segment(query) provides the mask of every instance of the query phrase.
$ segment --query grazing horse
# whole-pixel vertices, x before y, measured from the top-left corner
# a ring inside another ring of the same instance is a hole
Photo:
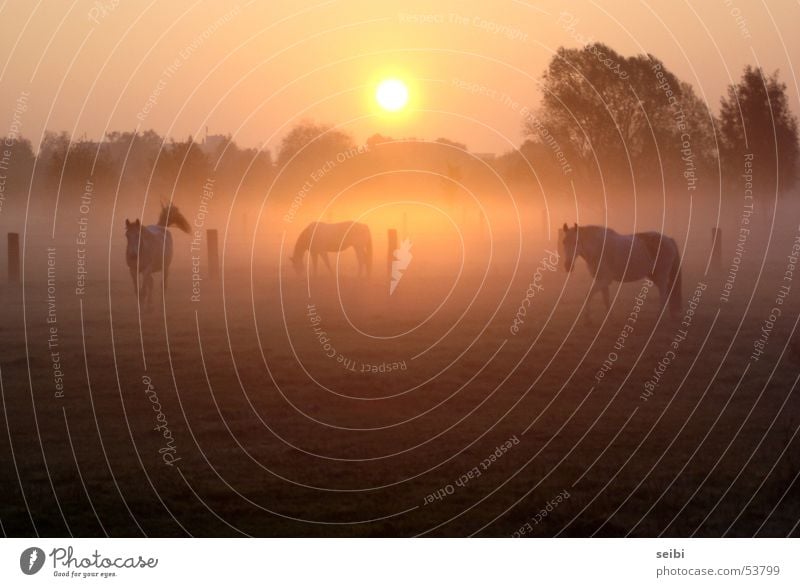
[[[648,278],[658,287],[663,307],[669,305],[670,313],[674,316],[680,312],[682,307],[682,286],[680,253],[675,240],[657,232],[646,232],[629,235],[620,235],[610,228],[597,226],[568,227],[566,222],[563,227],[564,236],[565,270],[572,271],[576,257],[581,256],[595,279],[586,304],[586,320],[589,321],[589,303],[595,292],[601,291],[607,310],[610,309],[609,285],[612,281],[627,282]]]
[[[372,242],[371,235],[368,225],[352,221],[337,223],[311,222],[299,235],[294,248],[294,253],[290,258],[297,272],[301,273],[304,268],[304,252],[308,251],[314,274],[317,275],[317,257],[321,256],[325,264],[332,273],[332,269],[327,254],[329,252],[340,252],[352,246],[355,250],[359,266],[358,273],[360,277],[364,269],[367,275],[371,273],[372,257]]]
[[[162,293],[166,291],[168,278],[168,271],[173,252],[172,237],[167,227],[175,225],[184,232],[189,233],[191,229],[188,222],[179,211],[177,207],[162,204],[162,208],[157,225],[143,226],[138,218],[133,223],[126,219],[126,236],[127,240],[126,259],[137,295],[140,303],[146,299],[150,308],[152,304],[153,273],[162,272]]]

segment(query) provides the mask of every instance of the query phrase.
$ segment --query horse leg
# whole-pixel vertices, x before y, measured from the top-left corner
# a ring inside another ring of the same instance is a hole
[[[590,312],[591,300],[598,291],[602,293],[607,309],[607,311],[610,307],[609,300],[609,289],[608,291],[609,282],[595,280],[591,288],[587,298],[584,316],[584,320],[587,325],[591,325],[592,323]]]
[[[138,275],[138,285],[137,289],[138,301],[140,308],[146,302],[147,284],[147,277],[148,273],[143,269]]]
[[[331,266],[327,252],[324,252],[320,254],[326,266],[331,274],[333,274],[333,270]]]
[[[670,285],[667,279],[659,279],[657,280],[653,280],[659,292],[660,301],[662,309],[662,313],[667,309],[669,301],[669,295]]]
[[[362,270],[364,275],[368,275],[368,269],[369,265],[368,261],[369,259],[367,251],[365,247],[359,247],[355,249],[356,251],[359,264],[359,278],[362,274]]]
[[[354,245],[353,248],[356,254],[358,265],[358,275],[359,279],[362,275],[363,265],[363,257],[361,249],[357,246]]]
[[[584,310],[584,324],[588,326],[592,324],[592,321],[590,313],[591,307],[591,301],[593,297],[597,290],[595,285],[593,284],[588,294]]]
[[[135,295],[139,296],[139,289],[138,272],[136,267],[129,267],[131,277],[133,282]]]
[[[166,292],[168,283],[168,265],[164,265],[162,272],[162,299],[165,303],[166,296]]]
[[[317,253],[311,253],[310,255],[313,268],[313,276],[316,277],[318,272],[318,258]]]
[[[151,271],[146,270],[143,275],[143,286],[142,288],[144,300],[146,300],[148,310],[152,309],[152,298],[153,280]]]

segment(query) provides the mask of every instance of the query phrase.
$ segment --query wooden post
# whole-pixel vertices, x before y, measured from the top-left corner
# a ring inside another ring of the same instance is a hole
[[[208,262],[209,280],[217,280],[219,276],[219,265],[218,242],[218,234],[216,229],[207,229]]]
[[[19,233],[8,233],[7,261],[8,281],[11,283],[19,283],[20,279],[20,258],[19,237]]]
[[[392,265],[394,258],[394,253],[398,246],[398,237],[396,229],[388,229],[388,245],[387,264],[388,274],[391,280],[392,270]]]
[[[711,230],[712,238],[712,262],[711,264],[714,269],[720,269],[722,264],[721,242],[722,238],[722,233],[721,229],[717,227],[713,227]]]

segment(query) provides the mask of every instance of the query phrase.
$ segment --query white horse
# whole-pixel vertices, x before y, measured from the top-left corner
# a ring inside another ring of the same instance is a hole
[[[627,282],[650,278],[658,288],[663,306],[669,305],[670,313],[674,316],[681,312],[682,304],[682,285],[680,252],[674,239],[657,232],[646,232],[629,235],[620,235],[610,228],[598,226],[583,226],[579,228],[576,223],[571,229],[565,222],[563,228],[564,236],[565,270],[572,271],[576,257],[581,256],[595,279],[586,304],[586,320],[589,321],[589,303],[595,292],[601,291],[607,310],[610,309],[609,286],[612,281]]]
[[[162,272],[162,292],[166,292],[168,277],[168,271],[173,252],[172,237],[167,227],[174,225],[185,232],[189,233],[191,229],[189,224],[176,207],[162,204],[162,208],[157,225],[143,226],[138,218],[133,223],[126,219],[126,236],[127,240],[126,259],[134,285],[134,289],[140,302],[147,301],[148,307],[152,306],[153,273]]]
[[[359,266],[358,273],[360,277],[364,269],[367,275],[371,273],[372,257],[372,242],[371,235],[368,225],[352,221],[337,223],[311,222],[299,235],[294,248],[294,252],[290,259],[298,273],[303,272],[305,251],[308,251],[314,275],[317,274],[317,259],[320,255],[331,273],[332,269],[328,257],[327,252],[340,252],[352,246],[355,250]]]

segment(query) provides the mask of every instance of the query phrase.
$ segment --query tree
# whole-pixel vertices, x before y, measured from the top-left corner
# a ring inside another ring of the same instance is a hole
[[[88,180],[96,181],[106,179],[111,171],[110,162],[106,154],[101,148],[100,143],[84,138],[75,141],[65,132],[57,133],[46,131],[42,141],[38,157],[43,166],[42,170],[49,185],[58,189],[70,190],[75,188],[81,192]]]
[[[0,137],[0,168],[0,174],[4,180],[1,193],[5,195],[16,192],[21,192],[26,189],[31,179],[34,157],[32,146],[29,140],[12,136]]]
[[[190,135],[186,141],[180,141],[170,140],[169,144],[159,152],[155,163],[156,167],[155,179],[161,184],[152,186],[157,190],[170,194],[174,192],[196,194],[201,192],[202,186],[210,176],[210,167],[207,159],[200,146]]]
[[[135,184],[137,190],[142,189],[150,179],[151,171],[161,149],[165,146],[164,139],[153,130],[149,130],[141,132],[108,132],[102,147],[111,161],[114,171],[114,178],[119,181],[119,175],[124,173],[124,185]]]
[[[577,49],[559,48],[541,79],[542,106],[536,113],[525,111],[524,133],[534,141],[550,149],[562,169],[575,170],[577,178],[596,186],[601,176],[606,183],[615,179],[630,186],[632,180],[660,185],[663,171],[669,184],[682,180],[688,163],[695,171],[700,159],[713,158],[713,122],[704,103],[698,99],[690,85],[682,82],[651,54],[625,57],[600,42]]]
[[[257,191],[262,190],[267,186],[272,174],[272,165],[271,154],[268,149],[240,148],[229,136],[227,142],[220,144],[208,153],[208,160],[218,187],[230,193],[250,189]]]
[[[744,172],[746,156],[751,158],[753,169],[753,195],[760,200],[768,200],[790,189],[796,183],[798,167],[798,128],[797,121],[790,111],[786,91],[786,85],[779,81],[777,71],[770,76],[765,76],[761,68],[748,66],[744,70],[740,83],[729,86],[726,97],[721,100],[720,122],[722,141],[722,158],[724,173],[730,183],[741,185],[741,176]]]
[[[313,167],[328,160],[336,160],[337,155],[346,152],[354,147],[353,139],[345,132],[334,129],[330,126],[307,121],[303,121],[293,127],[281,142],[277,160],[278,167],[282,169],[291,161],[293,165],[299,165],[308,164]]]

